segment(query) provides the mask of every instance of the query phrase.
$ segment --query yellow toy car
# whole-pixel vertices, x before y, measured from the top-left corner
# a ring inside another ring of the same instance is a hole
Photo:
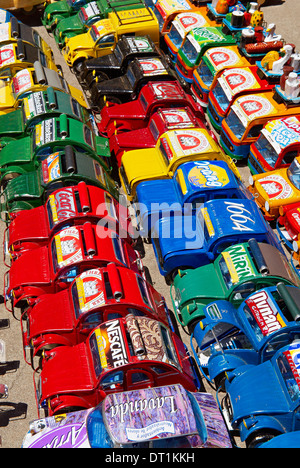
[[[51,49],[45,53],[37,47],[23,41],[20,38],[17,42],[13,42],[2,46],[0,44],[0,78],[5,77],[13,77],[19,71],[26,68],[32,67],[36,61],[41,63],[45,67],[57,71],[59,70],[55,63]]]
[[[129,201],[134,201],[136,193],[136,188],[139,183],[147,180],[171,178],[178,166],[187,161],[208,160],[225,160],[236,176],[240,178],[239,172],[232,159],[225,155],[224,153],[206,129],[196,128],[172,130],[163,133],[158,139],[155,147],[135,150],[125,151],[122,156],[119,172],[120,181]]]
[[[250,176],[250,185],[248,188],[255,197],[256,201],[266,220],[271,221],[275,221],[279,216],[281,207],[287,208],[290,205],[300,202],[300,156],[297,156],[289,167]]]
[[[29,93],[37,91],[42,91],[46,89],[50,86],[55,89],[63,91],[70,94],[75,99],[83,106],[87,107],[85,99],[81,91],[72,86],[70,86],[60,74],[53,70],[48,69],[42,66],[39,62],[35,62],[34,66],[17,72],[15,76],[11,78],[0,79],[0,115],[14,111],[19,106],[20,100],[26,97]]]
[[[119,38],[124,34],[139,35],[149,35],[155,44],[159,46],[159,26],[158,21],[151,9],[147,7],[130,10],[108,12],[108,18],[96,22],[85,34],[81,34],[71,38],[66,38],[65,45],[62,50],[63,55],[68,65],[74,68],[75,72],[79,73],[85,60],[110,54],[114,49]]]

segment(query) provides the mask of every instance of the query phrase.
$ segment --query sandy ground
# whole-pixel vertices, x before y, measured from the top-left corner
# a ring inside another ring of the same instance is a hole
[[[11,313],[7,311],[4,305],[0,305],[0,319],[8,319],[10,323],[6,329],[1,329],[0,336],[6,343],[6,354],[7,364],[0,364],[0,383],[5,383],[9,389],[9,399],[0,401],[0,433],[3,448],[19,448],[26,432],[30,421],[37,418],[37,412],[33,382],[33,373],[30,366],[25,363],[22,346],[20,322],[13,318]],[[286,0],[285,2],[269,0],[268,4],[262,7],[267,22],[277,24],[276,32],[284,37],[287,42],[293,42],[296,46],[298,52],[300,49],[299,21],[300,11],[300,5],[299,0]],[[79,87],[76,77],[70,72],[54,41],[40,24],[39,17],[32,17],[20,18],[37,29],[53,49],[56,63],[62,66],[67,81],[72,85]],[[145,255],[143,262],[149,269],[154,286],[158,290],[166,297],[169,307],[172,308],[169,294],[169,290],[159,273],[154,255],[151,246],[145,245]],[[240,170],[245,183],[247,184],[249,175],[248,168],[243,166]],[[1,260],[0,265],[2,279],[7,269]],[[182,333],[182,338],[189,346],[189,339],[186,334]],[[4,233],[4,222],[0,226],[0,237]]]

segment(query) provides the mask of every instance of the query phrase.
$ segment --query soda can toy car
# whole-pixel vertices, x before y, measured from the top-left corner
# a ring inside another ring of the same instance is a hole
[[[208,97],[207,115],[211,123],[217,132],[220,132],[223,120],[228,114],[234,101],[239,97],[249,94],[253,95],[257,92],[258,93],[269,91],[274,89],[275,84],[271,83],[265,79],[261,79],[258,74],[258,69],[255,65],[250,67],[236,68],[231,68],[222,72],[219,76],[217,82],[211,88]]]
[[[209,20],[206,14],[206,8],[205,6],[199,7],[195,10],[187,11],[178,14],[172,22],[170,29],[164,36],[164,41],[168,49],[169,54],[173,63],[175,64],[178,51],[182,45],[184,41],[186,36],[192,29],[197,28],[211,26],[215,26],[218,24],[216,22]]]
[[[65,39],[86,33],[91,26],[102,19],[107,18],[109,12],[113,11],[118,12],[116,11],[130,10],[145,6],[143,0],[120,0],[111,2],[107,2],[102,0],[90,1],[81,7],[79,11],[72,15],[62,19],[55,23],[52,29],[52,32],[55,40],[59,47],[63,47],[65,43]]]
[[[16,41],[5,45],[0,45],[0,79],[4,79],[8,77],[13,77],[20,70],[32,67],[36,61],[41,63],[45,67],[57,71],[59,70],[54,61],[51,49],[43,51],[35,45],[24,42],[21,38]]]
[[[131,225],[129,212],[126,205],[119,204],[109,193],[99,187],[88,185],[82,180],[78,185],[62,188],[54,191],[49,197],[45,204],[30,210],[24,210],[11,216],[11,221],[5,232],[4,250],[13,258],[18,257],[19,253],[36,248],[49,243],[49,239],[57,232],[66,227],[70,227],[76,225],[81,225],[88,221],[94,224],[100,223],[102,225],[115,230],[119,236],[133,242],[133,229]]]
[[[87,107],[85,99],[81,91],[75,87],[68,84],[62,76],[54,70],[48,69],[42,66],[39,62],[35,62],[32,67],[21,70],[13,77],[4,77],[3,82],[3,87],[0,87],[0,115],[12,112],[19,107],[21,100],[33,92],[46,90],[50,86],[57,90],[63,91],[68,93],[84,107]]]
[[[283,242],[290,252],[295,252],[293,256],[296,257],[296,252],[298,252],[299,243],[300,223],[300,199],[299,202],[290,205],[279,207],[279,217],[277,218],[276,225],[277,231],[282,242]]]
[[[179,48],[176,59],[175,69],[178,75],[187,83],[191,84],[193,81],[193,72],[199,64],[201,58],[206,51],[207,50],[212,47],[223,46],[231,46],[236,45],[236,40],[230,35],[226,35],[222,33],[222,28],[208,26],[210,27],[203,27],[192,30],[187,34],[182,46]]]
[[[267,220],[271,222],[277,220],[279,216],[279,211],[281,207],[288,207],[300,201],[300,157],[296,157],[289,167],[251,176],[249,180],[250,184],[248,188],[255,198],[256,202]]]
[[[109,144],[112,158],[116,158],[119,167],[121,164],[121,159],[124,152],[136,149],[150,148],[155,146],[159,137],[164,133],[174,129],[199,127],[200,128],[206,128],[206,123],[203,119],[198,119],[189,108],[178,108],[173,107],[169,108],[162,108],[153,113],[149,120],[148,124],[145,128],[124,132],[116,133],[109,138]]]
[[[144,268],[139,254],[127,240],[121,238],[111,229],[93,225],[89,221],[81,226],[75,226],[63,229],[50,238],[48,245],[32,249],[19,254],[5,275],[5,297],[6,303],[10,300],[13,307],[22,308],[27,304],[28,299],[47,293],[53,293],[69,287],[74,278],[84,271],[102,266],[112,262],[125,268],[130,268],[140,275],[144,276]]]
[[[99,112],[105,106],[106,101],[119,104],[136,99],[142,88],[148,82],[157,82],[177,80],[175,72],[171,69],[166,60],[162,57],[148,57],[144,58],[134,58],[129,64],[125,74],[119,77],[108,80],[101,81],[95,80],[91,86],[90,93],[88,100],[92,109]]]
[[[52,2],[50,4],[46,5],[45,9],[41,18],[42,23],[48,31],[51,31],[52,29],[61,19],[69,17],[79,11],[82,6],[86,5],[86,0],[62,0],[58,1]],[[104,0],[105,4],[107,2]]]
[[[70,118],[63,113],[59,117],[47,119],[41,122],[35,126],[33,132],[28,136],[11,141],[1,148],[0,163],[1,182],[5,184],[12,176],[13,172],[15,177],[20,174],[32,171],[38,167],[38,162],[45,160],[52,154],[70,145],[80,151],[89,155],[96,159],[105,167],[107,171],[111,171],[110,153],[108,139],[97,135],[85,124],[77,120]]]
[[[248,160],[248,165],[252,174],[256,174],[268,172],[275,170],[286,168],[290,165],[298,154],[300,149],[300,121],[298,116],[291,116],[268,121],[263,128],[258,138],[250,147],[250,152]]]
[[[47,120],[50,117],[59,117],[59,115],[64,114],[71,118],[76,119],[88,125],[96,134],[98,131],[94,116],[87,108],[83,106],[67,92],[57,90],[49,86],[46,90],[33,92],[21,100],[19,107],[12,112],[6,114],[0,115],[0,143],[27,136],[33,131],[34,127],[43,120]]]
[[[90,332],[98,325],[109,320],[124,317],[130,314],[139,317],[145,316],[162,322],[169,328],[173,329],[172,320],[164,299],[161,294],[142,278],[130,269],[117,266],[113,263],[109,263],[106,267],[88,270],[78,276],[67,290],[52,294],[41,295],[26,308],[22,315],[22,325],[24,350],[27,356],[28,345],[31,352],[31,362],[32,368],[34,356],[41,356],[44,350],[53,349],[58,346],[73,346],[87,339]]]
[[[205,317],[203,309],[214,300],[229,300],[236,308],[251,294],[260,289],[281,283],[300,287],[300,278],[291,266],[286,257],[277,248],[270,244],[258,243],[253,239],[243,244],[239,244],[225,249],[214,262],[200,268],[187,270],[179,270],[171,287],[171,297],[175,314],[178,322],[192,332],[196,324]]]
[[[146,127],[152,114],[160,108],[181,107],[187,107],[191,109],[197,118],[204,120],[204,113],[200,105],[196,103],[192,96],[185,92],[178,81],[165,81],[161,82],[149,82],[144,85],[136,99],[127,103],[116,105],[107,103],[100,113],[101,121],[97,123],[100,134],[105,134],[110,138],[116,131],[119,132],[133,130]]]
[[[137,317],[130,314],[124,318],[111,320],[96,327],[90,334],[86,341],[74,346],[63,346],[45,352],[42,362],[42,367],[36,387],[38,405],[42,407],[48,416],[67,412],[74,409],[84,409],[93,408],[103,400],[106,395],[118,391],[140,389],[165,385],[180,384],[186,389],[193,392],[197,390],[197,383],[192,365],[183,342],[179,337],[161,322],[145,317]]]
[[[75,448],[79,447],[88,448],[150,448],[154,449],[193,448],[201,447],[208,448],[232,448],[232,444],[225,424],[213,396],[208,393],[192,392],[186,391],[181,384],[135,390],[109,395],[95,408],[62,415],[58,418],[54,416],[34,421],[30,424],[29,430],[23,441],[22,448]],[[70,435],[75,432],[79,436],[74,440]],[[144,408],[140,402],[145,402]]]
[[[81,73],[82,65],[87,59],[100,57],[111,53],[114,49],[119,38],[124,34],[131,35],[139,35],[144,34],[149,35],[155,44],[159,46],[159,28],[158,21],[153,12],[150,8],[145,6],[136,8],[132,10],[114,11],[109,12],[106,19],[99,20],[85,33],[70,38],[66,38],[62,53],[66,62],[74,71],[77,75]]]
[[[259,242],[266,242],[276,247],[284,253],[278,238],[263,217],[254,200],[243,199],[227,200],[214,199],[198,206],[194,213],[182,213],[174,215],[170,212],[165,216],[156,221],[151,230],[151,238],[153,247],[160,273],[165,277],[167,284],[171,283],[180,270],[200,267],[214,261],[227,247],[245,242],[252,238]]]
[[[18,21],[14,16],[10,16],[10,20],[4,23],[0,23],[0,47],[11,43],[16,42],[20,39],[25,42],[37,47],[43,51],[46,55],[51,50],[49,46],[35,29],[23,23]]]
[[[134,150],[123,153],[121,160],[121,165],[119,171],[120,180],[128,200],[134,201],[136,197],[136,189],[139,183],[149,180],[170,178],[173,177],[174,172],[181,164],[189,161],[214,160],[222,160],[226,162],[238,177],[240,177],[238,170],[232,160],[226,156],[206,129],[200,128],[193,128],[189,129],[181,129],[169,131],[161,135],[158,139],[155,147],[146,149]]]
[[[259,136],[261,131],[266,123],[277,118],[296,116],[300,114],[300,104],[290,104],[287,100],[279,102],[277,87],[275,86],[275,90],[262,93],[251,94],[237,98],[234,102],[227,116],[222,122],[222,127],[220,137],[220,144],[223,148],[225,152],[233,158],[240,160],[245,160],[248,158],[251,144],[255,142]]]
[[[83,88],[89,88],[98,76],[99,81],[116,78],[126,73],[126,71],[130,62],[135,58],[158,57],[164,56],[163,52],[154,43],[149,36],[122,36],[118,41],[113,52],[105,56],[87,60],[83,64],[78,79]]]
[[[16,213],[22,210],[28,210],[46,203],[47,199],[55,190],[74,185],[84,181],[90,185],[94,185],[103,189],[110,193],[117,200],[119,200],[119,191],[116,183],[105,170],[104,165],[97,158],[75,150],[72,146],[68,145],[63,150],[51,154],[41,162],[38,162],[36,170],[19,175],[14,171],[19,169],[11,167],[12,173],[7,175],[12,179],[7,181],[6,187],[2,193],[1,206],[1,214],[6,216],[5,222],[9,223]]]
[[[275,286],[262,289],[252,294],[236,309],[229,301],[215,301],[204,308],[205,318],[196,324],[191,341],[192,348],[198,365],[209,382],[215,382],[217,388],[224,388],[225,374],[241,366],[250,365],[258,365],[270,359],[277,350],[292,342],[299,335],[300,303],[300,288],[293,286],[289,286],[279,283]],[[193,337],[198,347],[198,352],[195,351],[192,341]]]
[[[227,374],[225,385],[226,395],[221,403],[220,402],[227,425],[239,433],[240,440],[246,443],[247,448],[256,448],[278,435],[299,430],[299,420],[296,416],[299,411],[299,368],[300,344],[296,338],[293,343],[278,350],[276,354],[269,360],[258,365],[245,365]]]
[[[152,225],[154,220],[170,215],[170,210],[179,213],[191,214],[196,211],[196,207],[212,199],[234,199],[253,198],[242,182],[230,168],[225,161],[205,161],[194,161],[183,163],[174,173],[173,177],[169,179],[159,179],[142,182],[137,186],[136,193],[137,203],[133,205],[137,214],[136,216],[140,234],[146,238],[150,235]]]

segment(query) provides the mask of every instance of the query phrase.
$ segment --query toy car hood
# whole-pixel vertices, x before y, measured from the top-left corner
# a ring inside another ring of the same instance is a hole
[[[22,448],[56,447],[56,440],[64,441],[62,446],[66,448],[89,447],[87,432],[88,416],[94,413],[97,418],[97,412],[101,412],[105,426],[115,446],[125,445],[153,439],[160,441],[170,437],[195,435],[191,439],[191,446],[218,447],[232,447],[222,416],[212,395],[205,393],[194,392],[193,396],[199,405],[205,427],[203,427],[202,440],[198,433],[192,407],[186,391],[180,384],[171,386],[157,387],[118,393],[106,396],[102,403],[93,409],[67,414],[61,418],[51,417],[41,420],[33,421],[30,425],[30,429],[24,439]],[[75,445],[69,435],[75,428],[78,435]],[[99,448],[105,444],[101,439],[97,444]],[[175,408],[179,409],[180,418],[178,412]],[[143,407],[140,403],[145,402]],[[158,407],[157,402],[162,404]]]
[[[175,19],[172,22],[173,24],[179,32],[182,38],[184,38],[188,32],[197,27],[206,27],[210,25],[210,24],[204,16],[196,11],[186,11],[176,15]]]
[[[230,393],[230,398],[233,403],[233,421],[241,422],[244,419],[254,415],[263,407],[263,414],[270,415],[278,414],[279,408],[282,413],[289,411],[288,401],[282,390],[282,387],[270,361],[268,361],[258,366],[247,366],[249,369],[237,378],[231,381],[230,386],[226,384],[226,388]],[[246,371],[246,365],[242,368]],[[257,403],[259,400],[259,408]]]
[[[186,37],[186,41],[189,40],[194,47],[197,53],[197,58],[194,57],[192,62],[188,57],[185,57],[188,65],[192,67],[196,65],[196,62],[210,45],[218,46],[219,45],[235,45],[235,39],[228,35],[223,35],[221,27],[210,27],[206,27],[196,28],[192,30],[188,33]],[[182,50],[183,46],[182,45],[178,52],[180,56],[184,55]]]
[[[264,80],[259,79],[256,71],[256,67],[231,68],[227,69],[223,71],[221,75],[219,76],[218,81],[226,96],[230,103],[234,99],[236,95],[241,94],[245,94],[247,91],[252,90],[261,89],[259,90],[267,89],[271,89],[273,85],[268,82]]]
[[[13,15],[8,22],[0,24],[0,43],[16,41],[21,38],[22,40],[40,48],[47,47],[49,48],[45,42],[37,32],[33,30],[33,28],[23,23],[18,21]]]
[[[231,107],[237,115],[243,124],[246,130],[249,122],[261,117],[269,116],[270,120],[278,115],[280,107],[272,100],[273,92],[267,92],[260,94],[251,94],[237,98],[234,102]]]
[[[267,123],[261,131],[266,138],[275,150],[278,155],[288,146],[294,143],[300,143],[300,119],[296,116],[291,116],[269,121]]]
[[[17,140],[13,140],[9,142],[9,143],[2,147],[1,154],[1,166],[10,165],[13,163],[17,165],[20,164],[20,165],[32,162],[32,147],[31,136],[25,137]]]
[[[249,62],[241,55],[237,46],[233,45],[229,47],[213,47],[207,50],[203,56],[203,60],[211,70],[213,74],[227,68],[234,67],[239,67],[249,65]]]
[[[296,204],[298,205],[294,207],[287,210],[282,218],[286,218],[286,222],[283,223],[292,231],[292,232],[295,237],[293,240],[298,239],[298,235],[300,232],[300,204]]]
[[[284,168],[276,170],[270,172],[257,175],[253,177],[255,191],[257,191],[261,199],[268,201],[270,205],[275,206],[279,206],[296,201],[298,196],[299,196],[299,192],[289,180],[287,173],[287,169]]]

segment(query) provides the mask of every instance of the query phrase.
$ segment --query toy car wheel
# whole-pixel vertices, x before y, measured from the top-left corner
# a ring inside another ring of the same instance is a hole
[[[95,80],[97,77],[97,82],[100,82],[108,80],[109,78],[107,74],[103,72],[100,72],[96,75]]]
[[[120,99],[114,96],[108,96],[107,99],[108,102],[114,104],[120,104],[123,102]]]
[[[80,74],[81,73],[84,61],[82,60],[78,60],[78,61],[74,63],[73,68],[75,72],[76,73]]]
[[[272,439],[278,435],[280,435],[278,433],[259,432],[252,434],[246,441],[247,448],[257,448],[261,446],[264,443]]]

